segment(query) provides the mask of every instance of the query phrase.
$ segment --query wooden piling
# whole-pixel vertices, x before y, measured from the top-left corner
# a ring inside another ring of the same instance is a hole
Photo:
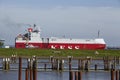
[[[73,75],[74,75],[73,71],[69,71],[69,80],[74,80]]]
[[[59,66],[59,70],[63,70],[63,68],[64,60],[60,60]]]
[[[112,65],[111,63],[111,70],[115,70],[114,67],[113,63]]]
[[[119,80],[120,80],[120,70],[118,71],[119,73]]]
[[[85,71],[88,71],[89,69],[89,63],[88,59],[85,63]]]
[[[114,57],[114,61],[113,66],[114,66],[114,70],[116,70],[116,57]]]
[[[116,64],[119,64],[119,56],[116,56]]]
[[[80,70],[80,59],[78,59],[78,70]]]
[[[25,74],[25,80],[28,80],[28,76],[29,72],[27,68],[26,67]]]
[[[22,59],[23,58],[19,57],[19,69],[18,80],[22,80]]]
[[[54,60],[53,56],[50,56],[51,68],[52,69],[54,69]]]
[[[3,70],[5,70],[5,58],[3,58]]]
[[[29,57],[27,60],[27,68],[30,69],[31,67],[31,61]]]
[[[118,55],[117,60],[117,64],[119,64],[120,57]]]
[[[78,72],[76,70],[75,75],[75,80],[78,80]]]
[[[80,69],[83,70],[84,70],[85,65],[85,61],[83,60],[81,60]]]
[[[105,57],[103,57],[104,66],[104,70],[109,70],[109,57],[107,56]]]
[[[119,80],[119,71],[117,69],[116,74],[116,80]]]
[[[31,68],[30,70],[30,80],[32,80],[32,76],[34,76],[32,74],[33,70]]]
[[[71,56],[67,58],[69,58],[69,70],[72,70],[72,66],[71,62],[72,60]]]
[[[95,72],[97,69],[97,64],[95,64]]]
[[[33,62],[33,69],[37,69],[37,59],[34,59]]]
[[[69,71],[73,70],[72,69],[72,66],[70,62],[69,64]]]
[[[111,80],[114,80],[114,72],[115,71],[111,70]]]
[[[34,68],[33,71],[33,80],[37,80],[37,69]]]
[[[60,63],[59,59],[56,59],[56,68],[59,72],[60,65],[58,64]]]
[[[54,59],[54,62],[52,64],[52,69],[54,70],[58,70],[58,64],[59,66],[58,61],[58,59]]]
[[[46,70],[47,64],[45,62],[44,66],[45,71]]]
[[[69,80],[73,80],[73,72],[70,70],[72,69],[71,66],[71,56],[68,56],[69,69]]]
[[[82,71],[78,71],[78,80],[82,80]]]
[[[11,59],[7,58],[6,65],[6,70],[9,70],[10,68],[10,60]]]

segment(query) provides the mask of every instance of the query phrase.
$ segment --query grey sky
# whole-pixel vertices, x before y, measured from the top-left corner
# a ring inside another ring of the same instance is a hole
[[[41,27],[42,31],[41,33],[42,37],[49,37],[54,36],[61,37],[65,35],[66,37],[71,38],[96,38],[98,30],[100,30],[100,37],[104,38],[107,45],[114,46],[120,46],[120,42],[119,44],[120,39],[119,34],[120,34],[119,29],[120,31],[120,11],[119,0],[103,0],[99,1],[93,0],[85,0],[87,1],[81,0],[70,0],[62,1],[64,0],[59,1],[55,0],[49,1],[51,0],[46,0],[40,1],[42,0],[35,0],[33,3],[33,0],[15,0],[11,1],[9,0],[5,0],[0,2],[0,38],[2,38],[6,40],[5,44],[10,44],[14,45],[14,40],[18,33],[24,33],[26,28],[27,28],[28,24],[35,24]]]

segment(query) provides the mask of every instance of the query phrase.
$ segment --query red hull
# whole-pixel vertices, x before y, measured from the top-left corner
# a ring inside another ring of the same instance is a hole
[[[93,49],[91,50],[100,49],[105,49],[106,45],[104,44],[72,44],[64,43],[66,44],[62,43],[29,43],[29,45],[31,45],[35,47],[36,48],[42,48],[55,49]],[[23,43],[16,43],[15,46],[17,48],[26,48],[26,45]]]

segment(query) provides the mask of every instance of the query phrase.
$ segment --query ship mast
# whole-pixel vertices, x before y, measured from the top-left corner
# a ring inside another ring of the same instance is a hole
[[[98,39],[100,36],[100,30],[98,30]]]
[[[36,24],[33,25],[33,26],[35,30]]]

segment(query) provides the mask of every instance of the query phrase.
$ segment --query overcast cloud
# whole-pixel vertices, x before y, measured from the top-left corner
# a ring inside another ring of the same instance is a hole
[[[97,38],[97,33],[99,29],[100,31],[100,37],[105,39],[105,43],[106,41],[107,45],[114,46],[120,46],[120,35],[119,37],[120,31],[119,33],[120,27],[120,7],[104,6],[63,6],[57,5],[53,7],[45,8],[34,8],[22,7],[14,5],[10,5],[6,6],[1,6],[0,9],[0,38],[6,39],[5,40],[5,44],[7,44],[14,45],[14,41],[16,36],[20,33],[24,33],[29,24],[33,25],[34,23],[40,27],[42,32],[41,31],[41,36],[44,37],[49,37],[53,36],[60,37],[64,36],[64,35],[69,38]]]

